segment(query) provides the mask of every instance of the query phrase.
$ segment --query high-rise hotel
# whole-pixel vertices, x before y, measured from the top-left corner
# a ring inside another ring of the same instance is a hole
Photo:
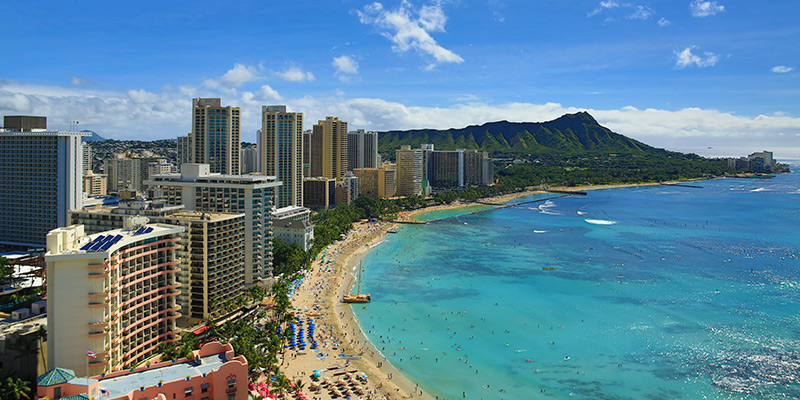
[[[363,129],[359,129],[348,133],[348,167],[351,171],[357,168],[375,168],[379,166],[378,141],[378,133],[374,131],[367,131]]]
[[[193,98],[193,115],[192,132],[190,136],[194,150],[191,162],[209,164],[212,172],[216,173],[236,175],[240,173],[240,108],[228,106],[222,108],[220,98]]]
[[[244,233],[245,251],[245,285],[251,285],[270,275],[272,270],[272,228],[271,212],[275,209],[274,205],[275,191],[280,184],[273,176],[255,175],[228,175],[210,172],[208,164],[182,164],[181,174],[166,174],[154,176],[144,183],[153,189],[162,191],[164,200],[170,205],[184,205],[186,210],[219,213],[245,213]]]
[[[282,208],[290,206],[303,206],[303,113],[288,112],[285,105],[262,106],[262,126],[257,139],[258,149],[259,171],[269,176],[274,176],[283,183],[277,190],[277,208]]]
[[[348,165],[348,133],[346,121],[341,121],[336,117],[327,116],[325,120],[320,120],[317,124],[313,126],[311,160],[311,176],[339,179],[349,170]]]
[[[146,217],[131,217],[125,221],[123,228],[85,236],[83,225],[73,225],[52,230],[47,236],[47,285],[48,365],[86,372],[91,375],[121,370],[139,364],[153,355],[160,343],[176,340],[175,320],[181,316],[176,301],[180,284],[175,280],[180,261],[175,257],[180,245],[179,235],[185,227],[149,223]],[[87,350],[95,357],[87,358]]]
[[[49,230],[68,225],[67,214],[69,210],[82,207],[83,197],[83,176],[82,137],[92,136],[90,132],[71,132],[46,130],[46,117],[18,116],[4,116],[4,128],[0,130],[0,244],[31,247],[44,247]]]

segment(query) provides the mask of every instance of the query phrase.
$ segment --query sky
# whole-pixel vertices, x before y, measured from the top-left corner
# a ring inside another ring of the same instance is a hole
[[[349,122],[350,129],[384,130],[426,128],[456,128],[498,120],[544,122],[577,111],[589,111],[599,123],[615,131],[657,147],[717,155],[741,155],[765,149],[774,151],[777,158],[800,156],[800,2],[793,0],[748,1],[742,0],[606,0],[602,1],[518,0],[324,0],[207,2],[5,1],[5,10],[13,10],[0,26],[5,61],[0,66],[0,115],[45,115],[50,129],[87,129],[107,138],[149,140],[172,138],[191,132],[191,98],[220,97],[223,104],[242,108],[242,141],[255,142],[262,105],[287,105],[289,110],[304,113],[305,129],[329,115]]]

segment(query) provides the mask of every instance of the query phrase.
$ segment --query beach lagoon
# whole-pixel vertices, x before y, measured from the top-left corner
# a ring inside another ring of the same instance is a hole
[[[541,201],[477,214],[454,211],[426,216],[431,220],[450,217],[427,225],[405,225],[366,256],[361,290],[372,294],[372,304],[354,309],[364,333],[389,361],[430,395],[448,399],[613,398],[759,399],[800,397],[800,229],[800,176],[787,173],[769,180],[725,179],[700,182],[702,189],[670,186],[649,186],[589,191],[588,196],[535,195],[513,201]]]

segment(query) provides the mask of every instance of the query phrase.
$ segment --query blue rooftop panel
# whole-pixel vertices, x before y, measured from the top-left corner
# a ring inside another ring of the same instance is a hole
[[[153,228],[151,227],[147,227],[145,231],[142,233],[149,233],[153,231]]]
[[[105,235],[100,235],[93,240],[89,249],[89,251],[96,251],[102,246]]]

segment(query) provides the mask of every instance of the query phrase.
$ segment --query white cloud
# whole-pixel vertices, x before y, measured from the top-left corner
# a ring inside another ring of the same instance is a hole
[[[421,54],[434,58],[434,63],[430,64],[427,69],[431,68],[438,64],[445,63],[460,63],[465,60],[454,52],[443,47],[431,36],[430,32],[445,32],[444,27],[447,19],[441,5],[441,1],[437,1],[432,5],[422,6],[419,11],[413,10],[409,2],[403,1],[397,10],[386,10],[381,3],[376,2],[366,6],[362,10],[356,11],[361,23],[374,26],[380,34],[392,41],[392,50],[398,53],[404,53],[412,49]]]
[[[691,12],[694,17],[704,17],[716,15],[717,13],[724,12],[724,6],[717,3],[717,1],[711,1],[693,0],[690,4],[690,8]]]
[[[71,83],[76,86],[83,86],[95,84],[90,79],[77,77],[78,76],[73,75],[71,79]]]
[[[607,0],[609,1],[601,1],[598,6],[594,10],[587,14],[588,17],[591,17],[600,13],[605,10],[610,9],[617,8],[620,6],[618,2],[611,0]]]
[[[780,66],[776,66],[771,69],[772,72],[777,73],[787,73],[793,71],[794,69],[793,67],[789,67],[781,65]]]
[[[262,79],[259,75],[259,70],[255,67],[242,64],[236,63],[233,68],[229,70],[218,79],[208,79],[204,81],[204,86],[212,89],[223,88],[228,88],[230,89],[239,87],[245,83]]]
[[[267,100],[271,100],[282,101],[283,97],[275,90],[268,85],[263,85],[257,93],[257,98]]]
[[[671,24],[671,22],[663,17],[657,22],[660,27],[665,27]]]
[[[286,81],[297,82],[310,81],[314,81],[315,77],[311,72],[304,72],[298,67],[293,66],[281,72],[276,72],[277,76]]]
[[[605,15],[603,21],[606,23],[617,21],[622,19],[639,20],[647,20],[655,14],[655,11],[651,8],[645,5],[630,3],[622,3],[612,0],[608,0],[606,1],[601,1],[596,8],[587,14],[587,17],[593,17],[601,13]]]
[[[676,67],[681,69],[694,65],[701,68],[705,67],[714,66],[719,60],[719,56],[710,52],[704,52],[704,56],[695,55],[691,52],[698,47],[695,46],[690,46],[681,51],[675,51],[676,59]]]
[[[0,115],[27,114],[48,116],[48,126],[54,129],[68,129],[70,120],[81,120],[81,126],[96,131],[107,138],[150,140],[175,137],[190,131],[191,96],[222,97],[222,103],[242,107],[242,136],[244,141],[253,141],[252,135],[260,125],[260,106],[267,104],[285,104],[291,109],[305,114],[308,123],[332,114],[349,122],[352,127],[379,130],[427,128],[447,129],[500,120],[538,122],[552,120],[566,113],[573,113],[584,109],[553,103],[512,103],[492,104],[470,94],[454,99],[454,104],[438,107],[414,106],[379,98],[348,98],[340,91],[334,96],[318,98],[309,96],[286,99],[267,84],[232,98],[199,86],[167,86],[156,91],[133,89],[122,92],[103,91],[66,87],[49,87],[0,80]],[[751,149],[773,149],[800,148],[800,118],[778,113],[748,117],[711,109],[687,108],[675,110],[641,109],[626,107],[619,109],[587,109],[601,124],[616,132],[654,146],[678,149],[690,146],[735,146]]]
[[[640,5],[636,5],[634,13],[628,16],[629,19],[642,20],[648,20],[652,15],[654,11],[650,8],[645,6]]]
[[[333,58],[332,65],[337,69],[336,74],[358,74],[358,62],[349,56],[344,55],[342,56]]]

